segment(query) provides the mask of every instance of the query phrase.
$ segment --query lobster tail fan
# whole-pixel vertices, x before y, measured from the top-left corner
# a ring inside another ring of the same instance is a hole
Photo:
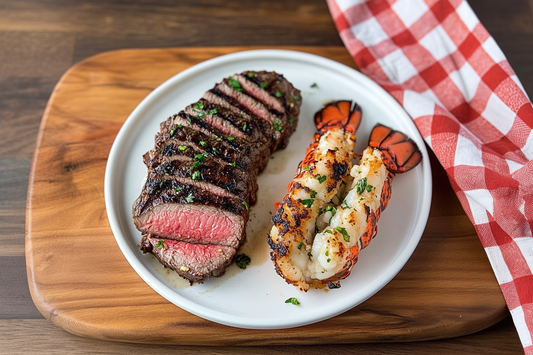
[[[402,173],[410,170],[420,163],[422,155],[416,143],[406,135],[389,127],[379,124],[375,126],[370,135],[369,142],[370,147],[378,149],[382,152],[383,161],[389,171],[396,173]]]
[[[356,103],[352,109],[352,100],[342,100],[329,103],[322,109],[316,113],[314,118],[315,124],[319,132],[324,133],[328,130],[334,127],[339,127],[351,133],[355,133],[361,121],[362,113],[361,109]]]

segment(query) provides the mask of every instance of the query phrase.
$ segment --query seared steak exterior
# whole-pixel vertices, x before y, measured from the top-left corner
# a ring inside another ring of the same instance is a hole
[[[201,283],[210,277],[222,275],[245,238],[249,206],[257,201],[257,176],[265,167],[273,151],[286,148],[290,136],[296,128],[301,102],[300,92],[280,74],[263,71],[247,71],[227,78],[208,91],[197,101],[160,124],[160,131],[156,134],[154,148],[144,155],[143,159],[148,171],[146,180],[141,192],[132,207],[132,219],[137,229],[143,233],[141,249],[155,255],[160,262],[191,282]]]

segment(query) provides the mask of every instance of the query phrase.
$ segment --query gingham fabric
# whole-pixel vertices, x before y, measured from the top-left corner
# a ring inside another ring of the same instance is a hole
[[[512,316],[525,352],[532,355],[533,310],[533,107],[519,81],[499,47],[480,22],[466,1],[456,0],[328,0],[329,7],[341,37],[362,72],[386,89],[405,109],[413,119],[420,132],[443,166],[460,201],[475,228],[492,266]]]

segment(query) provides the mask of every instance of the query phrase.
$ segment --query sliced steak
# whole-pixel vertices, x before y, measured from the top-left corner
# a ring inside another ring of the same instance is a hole
[[[191,184],[182,184],[174,180],[157,179],[148,179],[139,198],[133,203],[133,221],[137,229],[143,233],[155,235],[170,239],[203,244],[217,244],[231,246],[237,248],[244,239],[246,225],[248,218],[248,209],[242,200],[236,198],[216,195],[213,192]]]
[[[192,282],[196,282],[201,283],[210,277],[223,275],[227,267],[231,262],[236,253],[236,249],[228,246],[208,244],[193,244],[185,242],[170,240],[148,235],[144,235],[141,241],[141,249],[146,253],[152,253],[164,266],[176,271],[182,277]]]
[[[257,190],[257,175],[267,164],[273,151],[286,147],[289,138],[296,126],[301,102],[300,93],[281,75],[271,72],[252,72],[248,71],[225,79],[203,95],[198,101],[186,107],[160,124],[160,131],[156,134],[154,147],[142,157],[149,172],[142,190],[132,207],[132,219],[137,229],[143,233],[141,249],[154,254],[163,264],[192,282],[202,282],[212,276],[221,275],[244,240],[249,213],[248,206],[255,203]]]

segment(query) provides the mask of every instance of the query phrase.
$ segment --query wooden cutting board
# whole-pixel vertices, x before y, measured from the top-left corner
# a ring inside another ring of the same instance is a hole
[[[429,220],[418,248],[401,272],[381,291],[358,307],[326,321],[302,327],[283,330],[244,330],[216,324],[188,313],[168,302],[149,287],[132,269],[117,246],[108,223],[104,202],[104,176],[107,157],[116,135],[124,121],[144,97],[165,80],[196,63],[224,54],[251,49],[238,47],[234,48],[195,48],[124,50],[105,53],[88,59],[72,67],[58,83],[50,99],[41,124],[30,178],[27,208],[26,258],[29,286],[34,302],[43,315],[68,332],[88,337],[131,342],[206,345],[246,345],[413,341],[459,336],[481,330],[503,319],[508,313],[497,282],[473,227],[462,210],[443,170],[432,155],[433,199]],[[354,63],[343,47],[297,47],[292,49],[324,56],[353,67]]]

